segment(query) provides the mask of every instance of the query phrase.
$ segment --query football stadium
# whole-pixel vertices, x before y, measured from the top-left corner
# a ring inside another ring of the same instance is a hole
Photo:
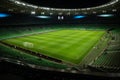
[[[39,80],[37,79],[44,80],[80,80],[97,79],[119,80],[120,74],[120,26],[119,22],[120,12],[120,0],[102,0],[98,1],[94,0],[90,1],[84,0],[76,2],[72,0],[68,2],[63,1],[35,0],[1,0],[0,3],[0,79],[4,78],[6,80],[12,79],[19,80],[17,79],[23,80],[30,79]]]

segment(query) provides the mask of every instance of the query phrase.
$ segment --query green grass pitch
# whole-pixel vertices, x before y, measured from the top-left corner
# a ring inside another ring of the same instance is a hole
[[[87,30],[79,30],[75,29],[77,30],[67,29],[69,30],[65,29],[67,30],[58,30],[49,32],[45,32],[43,33],[30,35],[16,38],[7,39],[3,41],[3,42],[18,46],[19,47],[23,48],[36,52],[38,52],[45,55],[58,59],[68,62],[76,64],[79,64],[81,61],[89,52],[95,45],[105,33],[105,31],[95,30],[91,31]]]

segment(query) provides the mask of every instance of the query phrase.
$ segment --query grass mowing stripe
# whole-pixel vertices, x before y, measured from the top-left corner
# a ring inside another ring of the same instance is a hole
[[[76,47],[76,44],[72,45],[71,47],[69,47],[69,49],[73,57],[74,58],[78,57],[79,54],[81,53],[79,51],[82,51],[84,53],[86,52],[87,53],[87,46],[91,42],[89,38],[89,42],[87,38],[88,38],[88,36],[91,36],[89,34],[86,39],[82,39],[83,40],[81,44],[80,48],[79,45]],[[79,49],[78,50],[74,50],[74,49],[77,49],[77,47],[79,47]],[[78,53],[78,55],[74,55],[74,53]],[[67,53],[65,52],[65,49],[63,50],[64,52],[61,53]],[[93,41],[94,43],[92,44],[97,43],[95,41]],[[72,47],[76,47],[76,48],[73,49]],[[76,43],[78,43],[77,41]],[[85,48],[86,48],[86,51]],[[78,52],[75,51],[78,51]],[[89,46],[88,47],[89,48]],[[89,49],[88,50],[89,51]],[[77,56],[75,57],[75,56]],[[83,44],[83,45],[82,45]],[[81,47],[82,46],[82,47]],[[91,46],[92,47],[92,46]],[[72,53],[73,52],[73,53]],[[70,54],[69,54],[70,55]],[[81,54],[82,55],[82,54]]]
[[[16,45],[17,46],[18,46],[31,50],[35,52],[39,52],[45,55],[46,55],[56,58],[66,61],[78,64],[84,57],[92,48],[101,37],[104,33],[104,31],[90,31],[84,30],[86,31],[82,30],[58,30],[58,31],[43,33],[45,34],[37,34],[23,37],[11,39],[5,40],[4,42]],[[24,46],[24,42],[28,42],[33,44],[34,46],[31,48]]]

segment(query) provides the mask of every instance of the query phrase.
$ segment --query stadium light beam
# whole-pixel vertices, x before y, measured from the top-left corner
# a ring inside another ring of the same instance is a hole
[[[111,14],[100,14],[102,15],[98,15],[98,17],[113,17],[115,15]]]
[[[78,15],[73,17],[75,18],[73,19],[81,19],[87,17],[82,15]]]
[[[4,18],[9,16],[9,15],[4,13],[0,13],[0,18]]]
[[[51,18],[51,16],[35,16],[38,18],[47,19]]]

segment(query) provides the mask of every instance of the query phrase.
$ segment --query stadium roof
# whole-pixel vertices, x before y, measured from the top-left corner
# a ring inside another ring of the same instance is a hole
[[[120,6],[120,0],[105,0],[106,1],[105,2],[95,5],[97,4],[94,4],[89,6],[89,5],[86,7],[82,6],[79,8],[78,6],[74,8],[68,8],[70,7],[64,8],[63,6],[61,7],[54,8],[57,6],[53,7],[48,7],[47,5],[47,7],[40,5],[42,6],[34,4],[33,4],[30,2],[29,4],[29,1],[31,1],[34,2],[33,0],[29,0],[28,2],[28,0],[1,0],[0,5],[0,11],[2,12],[6,11],[15,13],[19,13],[34,14],[49,15],[70,15],[85,14],[95,14],[106,13],[110,12],[108,13],[118,12],[120,9],[119,4]],[[94,1],[96,0],[92,0],[92,2]],[[105,1],[103,0],[99,0],[101,1]],[[42,0],[38,0],[41,1],[42,3]],[[97,2],[96,3],[100,2],[99,1]],[[90,4],[92,4],[91,2]],[[109,2],[106,2],[107,1]]]
[[[31,4],[33,4],[39,6],[53,8],[61,8],[66,9],[64,8],[68,9],[72,9],[77,8],[75,9],[84,8],[93,7],[105,4],[111,1],[112,0],[89,0],[91,1],[85,0],[75,0],[77,1],[73,0],[68,0],[70,1],[66,0],[20,0]]]

